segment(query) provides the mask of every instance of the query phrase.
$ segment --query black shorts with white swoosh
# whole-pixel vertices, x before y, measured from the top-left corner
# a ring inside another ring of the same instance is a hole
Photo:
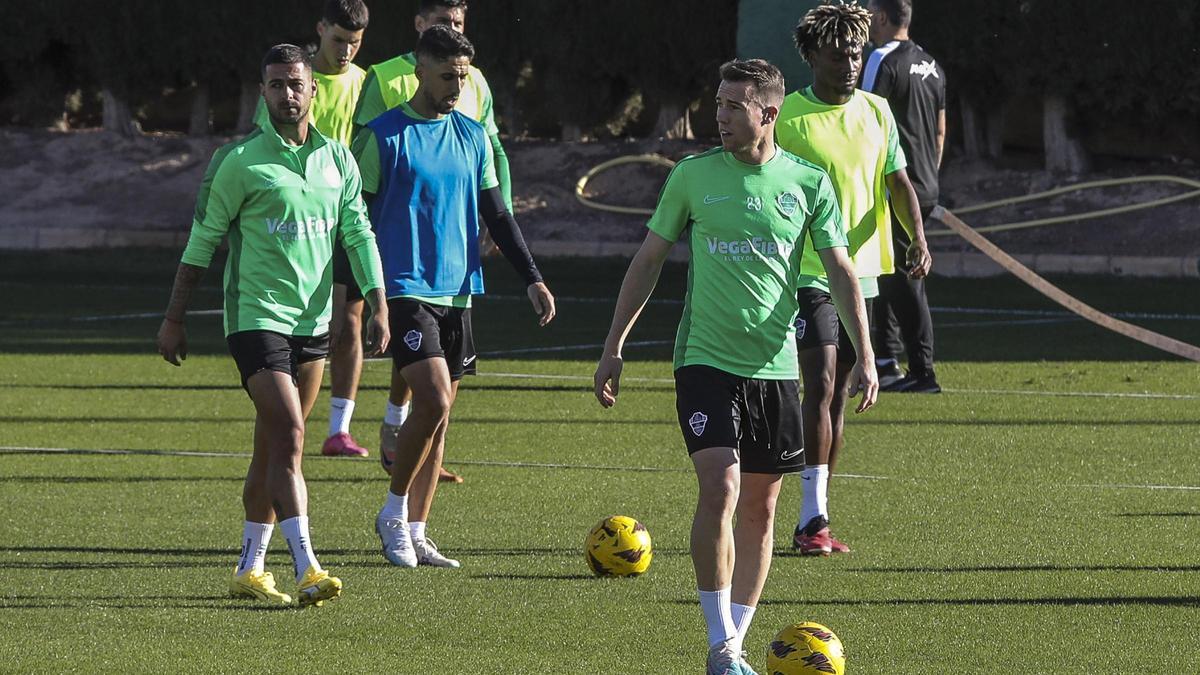
[[[399,370],[413,363],[431,358],[445,358],[452,382],[457,381],[467,374],[475,375],[477,358],[473,339],[470,308],[460,308],[435,305],[408,298],[388,299],[389,321],[391,336],[391,352],[395,368]]]
[[[803,436],[798,380],[771,380],[740,377],[709,366],[689,365],[676,369],[675,374],[678,419],[689,454],[712,447],[730,447],[738,450],[741,473],[780,474],[798,472],[804,468]]]

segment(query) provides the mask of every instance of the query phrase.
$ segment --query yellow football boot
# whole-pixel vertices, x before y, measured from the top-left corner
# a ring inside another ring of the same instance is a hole
[[[297,600],[300,607],[314,606],[321,606],[324,601],[336,598],[342,593],[342,583],[339,578],[331,576],[324,569],[319,571],[309,566],[298,585]]]
[[[236,570],[230,582],[230,593],[232,597],[239,598],[245,597],[258,599],[278,605],[289,605],[293,602],[291,596],[278,590],[271,572],[249,570],[241,576],[236,575]]]

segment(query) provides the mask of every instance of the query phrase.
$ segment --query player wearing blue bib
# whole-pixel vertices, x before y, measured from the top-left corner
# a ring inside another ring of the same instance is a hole
[[[373,119],[353,143],[363,177],[363,185],[382,258],[391,326],[398,339],[392,350],[394,367],[385,423],[381,432],[381,458],[392,477],[389,495],[375,522],[386,560],[398,566],[459,567],[459,563],[440,554],[424,532],[440,471],[449,416],[462,375],[475,373],[476,359],[471,328],[470,299],[484,290],[478,242],[480,216],[500,250],[526,282],[528,295],[543,327],[555,316],[554,298],[545,286],[511,213],[505,207],[493,166],[492,151],[483,125],[454,110],[467,79],[474,48],[463,35],[446,26],[432,26],[421,35],[416,48],[419,87],[410,101]],[[394,423],[406,385],[412,392],[411,412],[401,425]]]

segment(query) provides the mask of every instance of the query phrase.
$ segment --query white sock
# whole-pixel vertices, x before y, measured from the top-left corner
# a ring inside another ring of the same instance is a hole
[[[893,358],[876,358],[875,363],[877,368],[882,368],[895,365],[899,365],[897,359]]]
[[[408,515],[408,504],[407,495],[395,495],[389,491],[387,497],[385,504],[381,512],[382,518],[386,520],[400,520],[407,523]]]
[[[286,540],[293,559],[296,579],[299,583],[309,566],[318,571],[322,570],[312,550],[309,532],[309,521],[307,516],[301,515],[280,522],[279,526]]]
[[[274,528],[274,524],[245,521],[240,556],[236,574],[240,576],[251,570],[258,572],[263,572],[269,542]]]
[[[827,492],[829,475],[828,464],[808,466],[801,472],[803,488],[803,499],[799,522],[799,527],[805,527],[814,517],[823,516],[828,520]]]
[[[394,426],[401,426],[409,414],[411,407],[411,403],[407,403],[398,406],[394,404],[389,400],[387,404],[384,421],[387,424]]]
[[[741,651],[741,647],[747,633],[757,607],[744,605],[736,603],[731,603],[731,616],[737,631],[737,651]]]
[[[710,648],[721,642],[737,636],[737,629],[732,619],[731,602],[731,588],[728,587],[714,591],[699,590],[700,603],[706,621],[708,640]]]
[[[330,418],[329,437],[339,433],[349,433],[351,420],[355,406],[355,401],[352,399],[333,397],[331,399]]]
[[[409,522],[409,527],[411,538],[415,541],[424,541],[426,529],[426,522]]]

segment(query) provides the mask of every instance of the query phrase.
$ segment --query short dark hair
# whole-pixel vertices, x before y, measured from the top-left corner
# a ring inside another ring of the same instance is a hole
[[[468,8],[468,4],[467,0],[420,0],[418,11],[419,14],[424,15],[429,13],[436,8],[441,7],[450,9],[461,8],[465,14]]]
[[[369,14],[367,7],[362,0],[327,0],[321,19],[328,25],[335,25],[349,31],[356,31],[363,30],[368,26]]]
[[[763,105],[781,105],[786,92],[784,76],[778,67],[763,59],[739,60],[735,59],[727,62],[720,67],[720,76],[723,81],[734,82],[748,82],[752,83],[757,102]]]
[[[469,40],[462,34],[447,26],[441,24],[432,26],[421,34],[415,49],[418,59],[422,56],[427,56],[439,61],[445,61],[453,58],[466,56],[471,61],[475,56],[475,49]]]
[[[305,69],[311,71],[310,57],[306,51],[296,45],[284,43],[275,45],[268,50],[262,60],[260,71],[264,80],[267,66],[275,64],[293,64],[298,63],[303,64]]]
[[[794,32],[794,40],[801,57],[811,63],[812,56],[827,44],[841,43],[863,47],[868,40],[871,15],[866,9],[852,2],[848,3],[844,0],[824,0],[821,4],[807,12],[801,19]]]
[[[907,27],[910,25],[912,16],[912,0],[874,0],[879,10],[887,16],[889,22],[900,27]]]

